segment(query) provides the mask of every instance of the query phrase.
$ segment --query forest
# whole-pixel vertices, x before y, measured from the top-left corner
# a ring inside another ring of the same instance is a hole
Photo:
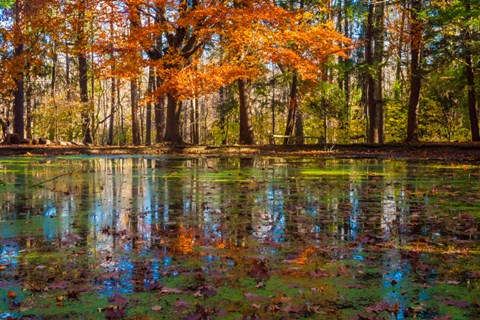
[[[274,144],[359,143],[380,144],[394,142],[453,142],[480,141],[478,116],[480,31],[480,3],[472,0],[405,0],[389,1],[367,0],[264,0],[0,0],[0,110],[1,138],[7,142],[35,144],[58,143],[93,145],[153,145],[162,143],[219,145],[228,144]]]

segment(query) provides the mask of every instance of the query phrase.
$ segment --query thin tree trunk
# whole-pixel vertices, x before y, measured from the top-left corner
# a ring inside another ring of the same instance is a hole
[[[79,72],[80,97],[82,105],[82,120],[83,138],[83,142],[86,143],[91,144],[93,141],[91,134],[90,123],[89,103],[88,90],[87,85],[88,87],[87,70],[87,60],[84,54],[80,53],[78,56]]]
[[[477,108],[476,104],[477,104],[476,98],[475,87],[474,68],[472,60],[472,53],[470,47],[469,48],[472,38],[469,30],[467,30],[465,34],[465,57],[466,67],[465,72],[467,80],[468,94],[468,105],[470,124],[472,141],[476,142],[480,141]],[[470,12],[471,10],[470,0],[465,0],[465,6],[466,12]]]
[[[375,53],[374,59],[376,66],[375,92],[376,114],[377,127],[376,142],[382,144],[384,143],[384,106],[383,83],[384,79],[383,76],[384,42],[384,22],[385,2],[381,1],[376,5],[375,40]]]
[[[303,145],[304,143],[304,135],[303,118],[302,114],[299,109],[298,111],[297,109],[295,123],[295,128],[296,144],[299,145]]]
[[[33,138],[32,129],[32,86],[29,73],[27,72],[26,76],[27,88],[25,97],[26,99],[26,133],[27,139],[31,139]],[[29,69],[28,65],[26,69]]]
[[[195,144],[199,144],[200,140],[200,109],[198,103],[198,99],[194,98],[193,102],[195,123],[194,125],[195,129],[195,133],[194,138],[195,136],[194,142]]]
[[[468,105],[470,124],[472,141],[480,141],[479,129],[477,112],[476,108],[475,82],[473,68],[471,51],[467,48],[465,51],[466,57],[466,69],[465,71],[467,80],[468,92]]]
[[[374,61],[374,54],[373,50],[374,38],[374,7],[373,0],[371,0],[368,7],[367,26],[365,40],[366,44],[365,51],[365,56],[367,79],[367,99],[368,123],[367,142],[372,144],[378,142],[377,119],[377,115],[375,97],[375,80],[373,75]]]
[[[406,142],[418,142],[418,131],[417,114],[421,85],[421,68],[420,64],[421,56],[422,32],[422,27],[418,17],[418,14],[421,9],[421,0],[411,0],[411,10],[410,8],[411,15],[410,19],[411,45],[410,51],[411,56],[410,73],[410,91],[408,113],[407,133]]]
[[[292,135],[295,123],[296,118],[296,114],[298,105],[297,100],[297,95],[298,77],[296,72],[294,72],[291,85],[289,98],[290,98],[285,132],[285,136],[289,136],[288,137],[284,139],[284,145],[286,145],[290,142],[290,138],[288,138]]]
[[[52,59],[52,69],[51,88],[51,96],[53,97],[55,96],[55,92],[56,86],[55,88],[56,82],[56,74],[58,57],[55,47],[53,49],[54,51]]]
[[[272,87],[271,106],[271,115],[272,127],[271,136],[272,134],[271,140],[271,144],[275,144],[275,140],[273,136],[275,135],[275,126],[276,128],[275,117],[275,68],[273,65],[272,72]]]
[[[24,140],[24,102],[25,98],[24,85],[24,69],[25,67],[24,50],[23,29],[24,25],[24,13],[25,0],[17,0],[15,10],[15,24],[14,28],[15,38],[14,40],[15,44],[14,55],[17,60],[17,64],[19,68],[15,76],[15,86],[16,86],[14,94],[14,133],[17,134],[20,140]]]
[[[164,95],[157,95],[155,100],[155,104],[154,109],[156,135],[155,138],[156,143],[162,143],[163,141],[164,134],[165,128],[165,99]],[[157,89],[161,82],[161,78],[157,75],[155,78],[155,89]]]
[[[116,81],[115,77],[112,77],[111,80],[110,100],[111,100],[110,110],[110,114],[109,131],[107,144],[109,145],[113,145],[114,135],[115,114],[116,110],[116,102],[115,98],[116,94]],[[112,69],[114,68],[112,65]]]
[[[226,91],[223,85],[220,89],[219,93],[220,97],[219,124],[222,137],[221,145],[226,145],[227,143],[226,128],[226,113],[227,109],[226,102],[227,102],[226,95]]]
[[[148,102],[146,108],[146,137],[145,141],[146,145],[151,145],[151,140],[152,118],[152,110],[153,90],[155,79],[154,73],[152,67],[149,67],[148,89]]]
[[[237,81],[239,93],[239,98],[240,106],[239,104],[240,112],[240,135],[239,144],[254,144],[254,140],[253,131],[250,114],[251,105],[250,102],[250,90],[249,85],[245,79],[239,79]]]
[[[138,116],[138,76],[135,74],[130,80],[131,106],[132,128],[132,139],[133,145],[137,146],[141,144],[140,132],[140,128]],[[132,41],[134,38],[134,34],[139,30],[137,30],[140,25],[140,16],[139,9],[134,3],[129,3],[128,7],[130,11],[129,13],[130,31],[130,37]],[[138,53],[135,53],[135,60],[139,60],[140,58]]]
[[[138,116],[138,91],[137,78],[135,77],[134,79],[130,80],[131,108],[132,124],[132,139],[133,145],[138,146],[139,146],[141,142],[140,139],[140,130]]]
[[[77,56],[78,60],[79,76],[80,98],[82,106],[82,122],[83,142],[86,143],[91,144],[93,141],[91,134],[90,121],[90,114],[89,109],[90,109],[88,93],[88,86],[87,63],[87,58],[83,50],[86,46],[85,39],[85,22],[86,0],[80,0],[81,7],[78,20],[79,20],[78,42],[77,44],[79,51]]]

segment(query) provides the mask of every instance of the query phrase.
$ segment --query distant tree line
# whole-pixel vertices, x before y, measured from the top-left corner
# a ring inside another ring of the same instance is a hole
[[[479,130],[478,86],[480,41],[480,2],[469,0],[404,0],[394,1],[372,0],[337,0],[329,1],[303,0],[266,1],[254,0],[66,0],[0,0],[0,114],[1,136],[11,142],[33,143],[55,141],[105,145],[150,145],[160,143],[224,144],[311,143],[371,143],[433,141],[480,141]]]

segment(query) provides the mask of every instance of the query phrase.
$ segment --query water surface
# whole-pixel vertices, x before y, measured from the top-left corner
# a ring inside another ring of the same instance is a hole
[[[190,318],[322,318],[399,319],[412,318],[431,319],[448,316],[454,319],[473,318],[480,312],[480,269],[478,228],[480,221],[480,167],[476,164],[451,164],[362,159],[279,158],[273,157],[239,158],[211,158],[92,156],[47,158],[0,158],[0,316],[40,318],[98,318],[113,317]]]

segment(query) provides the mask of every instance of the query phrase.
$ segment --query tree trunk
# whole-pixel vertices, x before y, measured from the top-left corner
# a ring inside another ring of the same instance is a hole
[[[79,23],[78,37],[77,42],[78,52],[77,56],[78,60],[79,80],[80,94],[80,101],[82,105],[82,124],[83,142],[90,144],[93,142],[90,125],[90,109],[88,93],[88,86],[87,63],[87,58],[84,52],[83,52],[86,47],[85,38],[85,22],[86,0],[80,0],[80,10],[78,19]]]
[[[465,71],[467,80],[468,92],[468,106],[470,122],[471,133],[472,141],[476,142],[480,140],[478,120],[477,112],[476,107],[475,82],[474,75],[472,60],[472,56],[470,51],[468,48],[465,50],[466,58],[466,69]]]
[[[88,111],[90,107],[89,104],[88,91],[87,64],[87,60],[84,53],[78,54],[79,74],[80,98],[82,105],[82,122],[83,138],[83,142],[91,144],[93,141],[91,134],[90,121],[90,112]]]
[[[294,72],[292,80],[292,82],[290,90],[290,98],[286,127],[285,132],[285,136],[289,136],[288,137],[284,139],[284,145],[286,145],[290,142],[290,138],[288,138],[292,135],[296,118],[296,114],[298,105],[297,102],[297,95],[298,77],[296,72]]]
[[[155,115],[155,118],[156,140],[155,138],[156,143],[162,143],[163,141],[164,134],[165,128],[165,99],[164,95],[157,95],[159,96],[156,96],[154,111]],[[161,81],[160,77],[156,75],[155,88],[155,89],[160,85]]]
[[[411,15],[410,19],[411,45],[410,52],[411,56],[410,73],[410,91],[408,113],[407,133],[406,142],[418,142],[418,132],[417,113],[420,93],[421,85],[421,69],[420,65],[421,57],[422,31],[422,27],[418,17],[418,13],[421,9],[421,0],[411,0],[411,10],[410,8]]]
[[[164,141],[169,142],[174,145],[183,144],[183,140],[180,131],[180,118],[181,104],[177,102],[177,101],[173,94],[167,94],[167,107],[166,128],[165,135],[163,139]]]
[[[32,107],[33,109],[32,102],[32,86],[29,73],[27,72],[26,76],[27,82],[27,86],[25,98],[26,100],[26,133],[27,139],[31,139],[33,138],[32,129]],[[26,70],[30,69],[28,65]]]
[[[109,145],[113,145],[114,135],[114,125],[115,121],[116,103],[115,99],[116,91],[116,81],[115,77],[111,77],[111,85],[110,98],[111,102],[110,109],[110,114],[109,131],[107,144]],[[114,68],[112,65],[112,69]]]
[[[376,106],[377,138],[375,142],[382,144],[384,143],[384,113],[383,76],[384,43],[384,19],[385,5],[384,1],[380,1],[376,6],[375,39],[375,48],[374,59],[377,72],[375,82],[375,100]]]
[[[299,145],[303,145],[304,143],[304,135],[303,118],[302,114],[299,109],[298,111],[297,109],[295,123],[295,128],[296,144]]]
[[[219,119],[219,124],[222,137],[221,145],[226,145],[227,143],[226,128],[226,117],[227,105],[226,107],[227,101],[227,97],[226,99],[227,94],[225,89],[222,85],[219,92],[220,98]]]
[[[365,48],[365,60],[367,71],[367,99],[368,123],[367,142],[371,144],[379,142],[378,141],[377,112],[375,98],[375,80],[373,75],[374,73],[374,54],[373,50],[374,38],[374,7],[373,0],[371,0],[368,7],[367,26],[365,40],[366,43]]]
[[[240,107],[239,105],[240,113],[240,136],[239,143],[242,144],[248,144],[246,145],[254,144],[253,130],[250,115],[251,108],[250,99],[250,90],[249,85],[245,79],[239,79],[237,81],[239,93],[239,97]]]
[[[469,30],[467,30],[465,34],[465,57],[466,67],[465,72],[467,80],[468,92],[468,105],[470,124],[472,141],[476,142],[480,141],[479,128],[478,121],[477,106],[475,90],[474,68],[472,60],[472,54],[471,50],[469,46],[472,40],[472,38]],[[470,0],[465,0],[465,8],[467,12],[471,11]]]
[[[15,76],[15,84],[16,86],[14,94],[14,133],[17,134],[20,140],[24,140],[24,102],[25,98],[24,85],[24,70],[25,66],[24,51],[23,29],[24,25],[24,0],[16,0],[15,17],[15,24],[14,28],[15,38],[14,40],[15,44],[14,55],[17,62],[18,70]]]
[[[151,139],[152,119],[152,109],[153,91],[154,83],[155,79],[153,69],[152,67],[149,67],[148,89],[148,102],[146,108],[146,137],[145,141],[146,145],[151,145]]]
[[[137,79],[136,77],[130,81],[131,97],[131,105],[132,127],[132,139],[133,145],[138,146],[139,146],[141,142],[140,139],[140,130],[138,116],[138,88]]]

